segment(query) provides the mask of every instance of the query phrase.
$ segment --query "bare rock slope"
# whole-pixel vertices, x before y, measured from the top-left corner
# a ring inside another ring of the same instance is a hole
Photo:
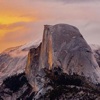
[[[3,52],[0,54],[0,86],[2,84],[3,80],[7,78],[7,77],[14,76],[12,75],[23,73],[25,70],[26,65],[27,61],[28,53],[31,48],[37,48],[38,44],[39,46],[40,41],[34,42],[36,41],[31,41],[33,42],[27,43],[27,44],[16,47],[14,47],[7,49]]]
[[[49,25],[46,25],[44,29],[44,31],[42,43],[38,48],[30,50],[29,56],[28,59],[29,59],[28,62],[26,69],[26,73],[28,77],[31,84],[34,85],[36,74],[37,76],[38,71],[42,69],[42,68],[46,68],[50,70],[51,70],[56,67],[60,67],[63,71],[64,72],[70,75],[76,74],[87,77],[91,82],[95,83],[95,84],[100,82],[100,69],[98,64],[97,63],[92,51],[90,47],[86,42],[83,37],[80,33],[78,29],[72,26],[65,24],[58,24],[53,26]]]

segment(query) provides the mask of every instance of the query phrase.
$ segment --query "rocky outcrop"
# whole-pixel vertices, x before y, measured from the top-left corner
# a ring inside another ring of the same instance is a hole
[[[35,45],[32,43],[5,51],[0,56],[1,71],[0,75],[2,83],[0,87],[0,99],[3,100],[79,100],[77,99],[84,100],[99,100],[100,98],[100,69],[98,64],[94,56],[94,52],[92,51],[90,47],[82,36],[77,28],[73,26],[65,24],[59,24],[55,25],[45,25],[44,30],[42,43]],[[5,62],[6,66],[2,69],[2,64],[5,58],[7,62]],[[17,58],[21,60],[17,62],[15,59]],[[7,66],[8,60],[10,65],[8,66]],[[11,64],[10,62],[9,58],[10,60],[11,58]],[[28,54],[28,59],[27,57]],[[27,58],[27,63],[26,61]]]
[[[59,25],[49,26],[50,25],[45,26],[43,39],[42,43],[40,59],[40,63],[39,67],[42,68],[49,67],[49,69],[52,69],[52,67],[56,67],[58,66],[62,67],[63,71],[69,74],[73,74],[74,73],[88,77],[91,81],[95,83],[96,82],[100,82],[100,69],[93,55],[92,51],[90,47],[86,42],[80,33],[78,29],[72,26],[64,24],[57,24]]]
[[[36,76],[36,79],[38,83],[38,86],[41,85],[43,86],[38,91],[34,91],[32,86],[29,83],[26,78],[26,77],[25,73],[19,74],[20,75],[15,75],[11,77],[9,77],[5,80],[3,82],[2,86],[0,88],[0,100],[78,100],[76,99],[85,100],[99,100],[100,98],[100,94],[99,96],[100,91],[99,86],[96,86],[91,83],[83,77],[75,74],[73,75],[69,75],[65,73],[59,68],[54,68],[52,71],[45,68],[40,71],[39,71],[38,75],[40,75],[41,76]]]
[[[41,46],[41,44],[36,48],[31,49],[28,55],[27,66],[26,64],[25,72],[29,81],[31,85],[34,89],[35,90],[37,90],[35,84],[36,86],[35,81],[35,80],[39,70],[39,61]]]
[[[2,86],[0,88],[0,100],[32,100],[32,99],[34,95],[34,91],[33,93],[32,88],[28,82],[26,78],[25,73],[22,73],[18,75],[14,75],[5,79],[3,82]]]
[[[31,63],[28,63],[28,67],[25,69],[29,71],[26,72],[31,85],[37,89],[38,90],[35,83],[36,80],[35,79],[37,75],[37,74],[42,68],[46,68],[50,70],[51,70],[56,67],[60,67],[63,71],[63,72],[68,74],[70,75],[77,74],[81,76],[85,76],[87,78],[92,82],[96,84],[98,84],[100,81],[100,69],[95,59],[92,51],[90,47],[86,42],[80,33],[78,29],[73,26],[72,26],[65,24],[56,24],[58,25],[50,26],[52,25],[47,25],[44,27],[44,31],[42,43],[39,47],[31,50],[30,51],[29,55],[32,55],[28,57],[31,59],[27,62],[29,62]],[[28,70],[31,69],[30,71]]]

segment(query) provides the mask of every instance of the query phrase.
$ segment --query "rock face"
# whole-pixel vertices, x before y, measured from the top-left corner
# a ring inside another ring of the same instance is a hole
[[[49,25],[45,26],[43,39],[42,43],[40,59],[40,63],[39,67],[42,68],[49,67],[49,69],[53,69],[51,68],[54,67],[61,66],[64,72],[71,74],[75,73],[81,75],[85,75],[85,76],[90,78],[93,82],[100,82],[100,69],[93,56],[91,49],[84,39],[83,38],[79,31],[79,30],[72,26],[64,24],[58,24],[60,25],[50,26]],[[91,71],[88,70],[92,69],[91,70]]]
[[[45,25],[44,29],[43,38],[42,42],[39,44],[35,44],[32,42],[23,46],[18,47],[7,50],[0,55],[0,80],[2,84],[0,86],[0,100],[80,100],[99,100],[100,98],[100,69],[98,64],[96,60],[97,56],[94,57],[95,53],[86,42],[82,36],[77,28],[73,26],[65,24],[58,24],[53,26],[51,25]]]
[[[92,48],[94,56],[95,57],[97,62],[100,68],[100,46],[99,45],[95,45],[93,44],[89,46]]]
[[[99,66],[96,61],[94,57],[93,53],[90,47],[86,42],[80,33],[78,29],[72,26],[65,24],[56,24],[58,25],[50,26],[52,25],[47,25],[44,27],[44,31],[42,43],[37,49],[33,49],[29,51],[31,52],[28,54],[32,56],[31,57],[29,56],[29,58],[28,62],[29,62],[26,68],[26,72],[31,85],[36,88],[37,88],[35,82],[36,81],[35,78],[38,72],[39,71],[43,68],[47,68],[47,69],[51,70],[56,67],[60,67],[63,71],[64,72],[70,75],[76,74],[87,77],[90,81],[96,84],[100,82],[100,70]],[[34,52],[32,53],[31,51],[32,51]],[[28,70],[31,69],[30,71]]]
[[[92,86],[88,81],[84,79],[86,78],[76,75],[68,75],[64,73],[63,72],[60,68],[56,68],[51,71],[47,69],[44,69],[38,73],[40,75],[39,73],[42,72],[45,74],[40,74],[43,76],[36,76],[36,77],[39,81],[38,80],[39,84],[42,84],[42,86],[38,92],[34,91],[32,87],[27,80],[26,77],[25,73],[22,73],[18,75],[15,75],[11,77],[9,77],[5,80],[0,88],[0,100],[80,100],[99,100],[100,98],[100,94],[99,96],[100,91],[100,87]],[[44,83],[43,81],[41,83],[39,77],[42,77],[42,80],[44,79]]]

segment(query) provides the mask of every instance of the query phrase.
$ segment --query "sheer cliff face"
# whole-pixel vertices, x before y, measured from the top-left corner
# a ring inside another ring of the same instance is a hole
[[[32,80],[29,80],[31,84],[35,86],[36,87],[34,83],[36,81],[35,78],[37,74],[42,68],[46,68],[50,70],[51,70],[55,67],[60,67],[63,71],[64,72],[70,75],[75,74],[73,73],[87,77],[88,79],[94,83],[99,83],[100,81],[100,69],[95,59],[91,49],[89,45],[86,42],[80,33],[78,29],[72,26],[65,24],[58,24],[53,26],[49,25],[45,25],[44,30],[43,38],[41,46],[36,49],[35,50],[39,52],[35,52],[34,53],[35,56],[30,57],[32,58],[26,69],[30,69],[32,70],[28,72],[27,77]],[[31,51],[29,54],[30,55],[32,55]],[[34,48],[33,50],[34,52]],[[37,60],[34,60],[35,59]]]
[[[68,44],[72,39],[73,37],[73,41],[75,37],[76,38],[81,37],[81,33],[80,35],[78,29],[75,28],[75,27],[63,24],[59,24],[61,25],[49,26],[51,25],[45,25],[43,38],[41,50],[40,63],[40,67],[44,68],[46,66],[50,69],[52,69],[52,67],[62,66],[63,63],[61,63],[64,59],[68,51],[67,48]]]
[[[31,49],[28,55],[27,66],[26,64],[25,72],[29,81],[29,82],[33,88],[37,90],[36,88],[38,88],[34,85],[36,85],[35,82],[36,75],[38,74],[39,68],[39,61],[41,46],[41,44],[36,48]]]
[[[42,44],[41,50],[40,63],[39,67],[41,68],[48,67],[50,68],[48,69],[52,69],[52,67],[56,67],[58,66],[62,67],[63,71],[69,74],[73,74],[74,73],[88,77],[94,82],[100,81],[100,69],[94,58],[91,50],[89,46],[83,38],[79,31],[79,30],[72,26],[63,24],[59,24],[59,25],[52,26],[46,25],[48,26],[45,26],[43,39]]]
[[[43,38],[41,50],[40,63],[40,67],[44,68],[46,66],[50,68],[48,69],[52,69],[52,67],[62,66],[62,67],[64,66],[64,62],[62,61],[64,61],[66,56],[68,53],[68,51],[72,51],[71,54],[73,51],[69,49],[74,48],[69,46],[71,45],[72,46],[74,46],[77,42],[77,45],[79,45],[78,42],[80,41],[84,42],[81,40],[83,39],[81,35],[78,30],[78,29],[75,28],[75,27],[63,24],[61,24],[59,25],[52,26],[46,25],[46,27],[45,25]]]

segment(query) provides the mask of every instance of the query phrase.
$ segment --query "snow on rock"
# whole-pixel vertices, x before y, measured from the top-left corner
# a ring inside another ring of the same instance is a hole
[[[41,42],[43,40],[40,39],[38,40],[32,41],[20,47],[19,50],[28,50],[32,48],[37,48]]]
[[[40,41],[34,41],[36,42],[33,41],[31,42],[21,46],[10,48],[6,50],[0,54],[0,84],[1,84],[3,80],[7,77],[12,76],[12,75],[21,73],[25,71],[26,64],[27,60],[28,53],[30,49],[31,48],[35,48],[39,45]]]

